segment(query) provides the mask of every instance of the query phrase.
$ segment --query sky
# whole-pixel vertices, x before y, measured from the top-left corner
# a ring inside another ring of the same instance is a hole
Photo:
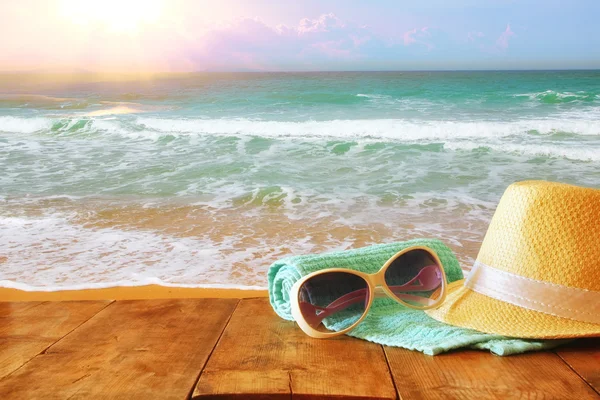
[[[301,1],[237,0],[20,0],[0,2],[0,71],[76,71],[133,73],[213,71],[424,70],[489,69],[600,69],[600,0],[363,0],[305,0]]]

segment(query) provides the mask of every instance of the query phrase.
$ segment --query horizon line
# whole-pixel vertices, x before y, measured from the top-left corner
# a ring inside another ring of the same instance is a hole
[[[404,72],[535,72],[539,71],[543,72],[562,71],[600,71],[600,67],[588,68],[575,68],[494,68],[472,69],[376,69],[318,70],[209,70],[187,71],[140,71],[136,72],[122,71],[59,71],[22,70],[0,71],[0,75],[69,75],[73,76],[80,75],[165,75],[180,75],[203,74],[226,73],[322,73],[346,73],[365,72],[369,73]]]

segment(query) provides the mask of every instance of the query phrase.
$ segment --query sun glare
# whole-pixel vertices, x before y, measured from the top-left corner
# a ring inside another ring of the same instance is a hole
[[[63,5],[63,15],[73,23],[79,25],[88,25],[99,24],[103,25],[110,31],[117,33],[137,33],[143,25],[157,22],[159,19],[163,10],[163,0],[64,0]]]

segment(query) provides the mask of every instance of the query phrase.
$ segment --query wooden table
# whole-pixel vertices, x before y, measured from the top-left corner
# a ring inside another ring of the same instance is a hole
[[[143,398],[183,399],[187,398],[244,399],[440,399],[444,398],[501,399],[600,399],[600,339],[583,340],[553,352],[533,353],[507,357],[498,357],[482,351],[460,351],[433,357],[402,349],[387,347],[347,337],[330,340],[310,339],[290,322],[279,319],[270,308],[266,298],[254,299],[193,299],[0,303],[0,399]]]

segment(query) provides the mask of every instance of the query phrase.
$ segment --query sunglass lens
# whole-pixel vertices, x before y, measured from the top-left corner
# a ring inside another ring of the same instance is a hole
[[[344,330],[357,322],[364,314],[369,301],[369,286],[363,278],[354,274],[345,272],[328,272],[310,278],[300,287],[298,302],[301,313],[305,320],[312,328],[322,332],[327,332]]]
[[[416,249],[403,254],[393,261],[386,271],[385,276],[385,282],[394,295],[400,300],[416,308],[425,308],[438,304],[442,296],[444,288],[444,284],[442,270],[442,266],[437,263],[435,257],[427,251],[420,249]]]

